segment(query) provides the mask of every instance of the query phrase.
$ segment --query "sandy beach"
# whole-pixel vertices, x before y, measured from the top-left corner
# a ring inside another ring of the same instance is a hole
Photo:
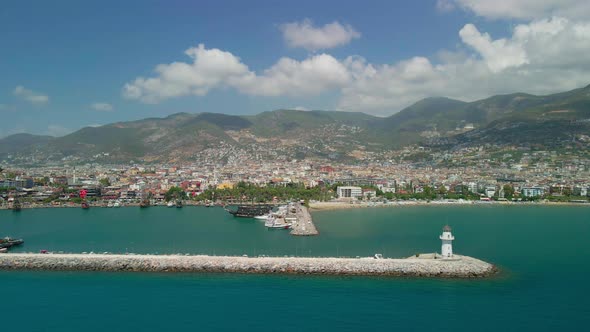
[[[342,201],[320,202],[310,202],[309,205],[311,211],[337,210],[344,209],[371,208],[388,208],[397,207],[420,206],[501,206],[505,205],[510,206],[519,206],[523,205],[532,206],[583,206],[590,207],[590,203],[556,202],[519,202],[497,201],[473,201],[461,200],[455,201],[435,200],[433,201],[398,201],[385,203],[381,202],[346,202]]]

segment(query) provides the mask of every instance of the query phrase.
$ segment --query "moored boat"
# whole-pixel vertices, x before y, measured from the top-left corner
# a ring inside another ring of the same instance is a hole
[[[24,240],[20,239],[13,239],[9,237],[5,237],[5,238],[0,239],[0,249],[5,248],[10,248],[13,246],[20,245],[24,243]]]
[[[170,201],[169,201],[166,206],[170,208],[171,208],[175,206],[174,202]]]
[[[236,217],[249,218],[253,218],[257,216],[267,215],[271,210],[271,207],[267,205],[242,205],[237,207],[237,210],[233,211],[226,208],[224,209]]]
[[[270,217],[265,223],[265,227],[269,228],[270,229],[288,229],[292,227],[292,224],[284,221],[280,221],[278,218],[274,218]]]
[[[183,203],[182,200],[177,200],[175,204],[176,208],[181,208],[183,207]]]
[[[89,206],[88,202],[84,201],[81,203],[81,208],[84,209],[89,209],[90,206]]]

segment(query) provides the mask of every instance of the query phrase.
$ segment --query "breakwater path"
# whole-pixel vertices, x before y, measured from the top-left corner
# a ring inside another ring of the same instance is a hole
[[[306,207],[300,204],[296,204],[295,209],[296,209],[295,213],[297,221],[293,224],[292,229],[290,233],[292,235],[303,236],[307,236],[320,235],[316,228],[313,222],[311,215]]]
[[[346,258],[264,257],[216,256],[197,255],[193,256],[171,255],[130,255],[108,254],[55,254],[9,253],[0,255],[0,270],[45,270],[88,271],[127,271],[150,272],[203,272],[277,274],[349,275],[405,276],[412,277],[438,277],[461,278],[484,277],[494,273],[496,268],[489,263],[470,257],[456,255],[454,260],[412,258],[402,259]]]

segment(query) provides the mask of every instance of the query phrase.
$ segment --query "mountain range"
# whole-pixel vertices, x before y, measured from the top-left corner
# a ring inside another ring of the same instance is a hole
[[[539,96],[522,93],[499,95],[472,102],[466,102],[440,97],[424,99],[388,117],[379,117],[357,112],[278,110],[243,116],[214,113],[177,113],[164,118],[151,118],[135,121],[114,123],[98,127],[86,127],[63,137],[42,136],[27,134],[17,134],[0,139],[0,160],[26,160],[37,164],[56,161],[151,162],[173,162],[197,160],[205,156],[213,161],[225,161],[235,155],[250,155],[260,159],[277,157],[296,158],[317,157],[353,159],[369,151],[377,152],[401,148],[414,144],[445,148],[493,143],[503,145],[541,145],[550,146],[572,139],[573,135],[590,135],[590,86],[556,94]]]

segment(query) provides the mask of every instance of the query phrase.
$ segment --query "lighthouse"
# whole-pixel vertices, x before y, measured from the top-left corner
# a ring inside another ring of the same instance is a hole
[[[449,258],[453,257],[452,242],[454,239],[454,237],[451,232],[451,227],[447,224],[443,229],[443,231],[439,238],[442,240],[441,254],[443,258]]]

